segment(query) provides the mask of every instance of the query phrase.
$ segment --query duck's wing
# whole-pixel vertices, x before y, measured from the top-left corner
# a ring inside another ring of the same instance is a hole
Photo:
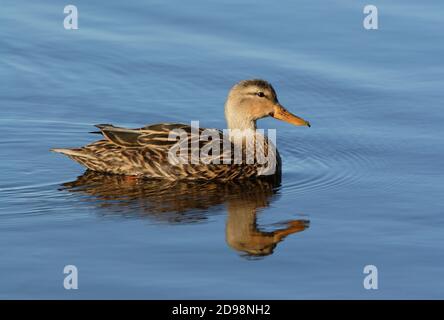
[[[130,129],[118,127],[108,124],[98,124],[96,126],[107,140],[121,147],[134,148],[146,147],[151,146],[155,148],[169,147],[177,143],[177,139],[173,138],[176,136],[175,132],[184,132],[189,135],[192,131],[190,125],[171,123],[163,123],[161,124],[157,124],[135,129]]]
[[[190,147],[188,152],[193,153],[194,148],[200,151],[202,148],[206,149],[218,145],[220,150],[223,150],[224,143],[231,146],[231,142],[227,141],[227,137],[220,130],[214,129],[194,128],[189,125],[177,123],[163,123],[146,126],[141,128],[133,129],[122,128],[107,124],[100,124],[96,126],[108,141],[118,146],[128,148],[147,148],[154,151],[167,152],[174,146],[178,147],[186,145]]]

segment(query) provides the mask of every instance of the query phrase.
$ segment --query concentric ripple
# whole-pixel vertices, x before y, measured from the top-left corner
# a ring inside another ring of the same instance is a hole
[[[335,134],[334,136],[318,135],[313,138],[307,137],[296,142],[284,137],[278,141],[278,147],[283,161],[285,180],[283,184],[286,193],[296,193],[316,192],[344,187],[365,181],[366,187],[389,188],[399,182],[395,179],[389,182],[385,179],[379,179],[379,173],[387,167],[386,159],[380,155],[394,148],[388,141],[371,142],[363,135]]]

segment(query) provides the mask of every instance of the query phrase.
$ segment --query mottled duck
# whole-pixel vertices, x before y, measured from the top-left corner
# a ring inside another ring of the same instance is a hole
[[[107,124],[96,125],[104,138],[80,148],[65,149],[57,148],[51,151],[62,153],[91,170],[98,172],[131,176],[177,180],[187,179],[192,180],[211,180],[228,181],[264,177],[276,177],[281,175],[281,160],[274,144],[270,142],[269,135],[266,137],[256,129],[256,120],[270,116],[297,126],[310,126],[309,122],[287,111],[279,102],[274,88],[264,80],[255,79],[241,81],[231,88],[225,104],[225,116],[229,130],[205,129],[191,125],[174,123],[164,123],[151,125],[136,129],[126,129]]]

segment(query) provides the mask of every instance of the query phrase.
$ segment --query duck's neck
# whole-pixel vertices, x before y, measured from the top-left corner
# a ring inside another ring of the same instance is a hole
[[[231,92],[225,104],[225,116],[227,124],[227,127],[230,131],[230,140],[234,143],[233,137],[245,136],[250,134],[256,131],[256,120],[247,113],[245,108],[242,108],[242,101],[239,101],[239,97],[233,96]]]
[[[229,135],[230,139],[232,142],[237,141],[239,141],[239,139],[235,139],[235,137],[239,137],[240,135],[243,139],[244,138],[249,135],[250,135],[256,131],[256,121],[248,119],[236,118],[228,118],[227,116],[227,123],[229,131]],[[244,140],[242,139],[240,140],[240,141]]]
[[[228,129],[235,130],[245,131],[246,130],[256,130],[256,121],[254,120],[249,119],[245,118],[227,118],[227,121]]]

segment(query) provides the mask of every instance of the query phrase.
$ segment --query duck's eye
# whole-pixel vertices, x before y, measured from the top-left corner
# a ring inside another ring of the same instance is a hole
[[[257,92],[256,95],[260,97],[265,97],[265,96],[264,92]]]

